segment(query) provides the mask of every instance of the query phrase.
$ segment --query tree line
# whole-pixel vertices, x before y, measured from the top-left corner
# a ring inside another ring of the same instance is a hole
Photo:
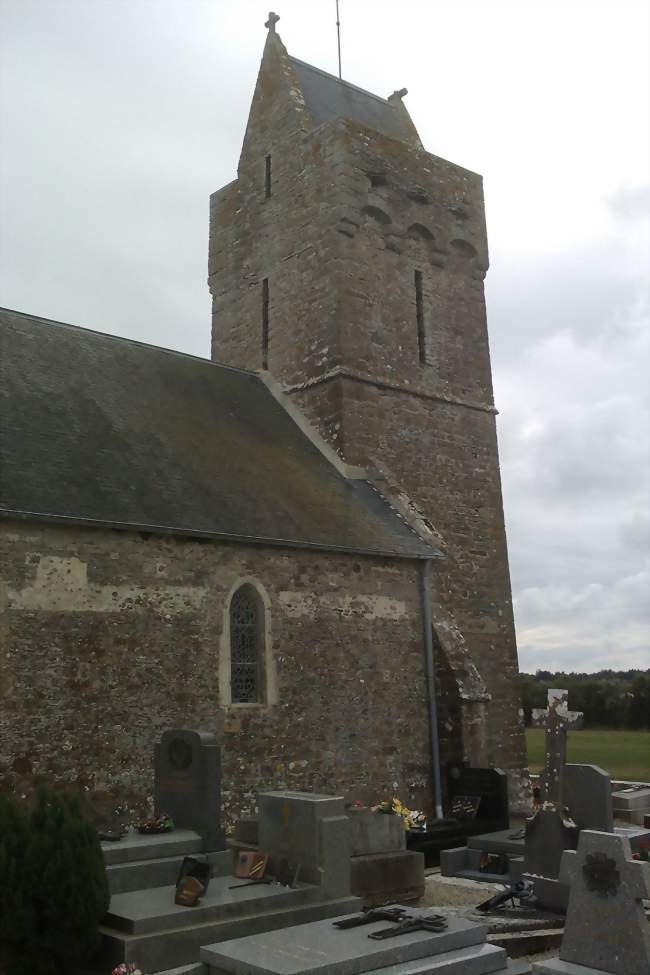
[[[590,674],[555,672],[540,670],[533,675],[522,673],[520,677],[525,726],[530,726],[532,708],[546,708],[548,688],[566,688],[569,693],[569,709],[584,712],[584,728],[632,729],[650,729],[650,670],[611,671],[605,670]]]

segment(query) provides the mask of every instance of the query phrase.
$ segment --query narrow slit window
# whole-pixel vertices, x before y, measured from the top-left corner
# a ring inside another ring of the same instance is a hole
[[[267,155],[265,158],[265,192],[266,198],[271,197],[271,155]]]
[[[422,277],[422,271],[415,270],[414,275],[416,306],[416,314],[418,341],[419,357],[420,364],[424,365],[426,361],[425,334],[423,302]]]
[[[264,278],[262,284],[262,365],[263,369],[268,369],[268,363],[269,329],[269,285],[268,278]]]

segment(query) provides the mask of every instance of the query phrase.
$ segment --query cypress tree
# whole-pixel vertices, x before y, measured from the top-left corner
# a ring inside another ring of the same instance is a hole
[[[109,897],[105,868],[99,842],[95,831],[83,818],[78,802],[40,790],[35,807],[28,816],[17,811],[15,803],[5,802],[0,808],[0,881],[4,881],[3,871],[9,883],[1,882],[0,909],[0,931],[1,958],[7,975],[60,975],[72,966],[89,959],[100,943],[98,924],[108,907]]]

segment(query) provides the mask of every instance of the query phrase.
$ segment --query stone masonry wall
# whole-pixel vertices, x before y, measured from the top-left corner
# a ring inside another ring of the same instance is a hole
[[[97,819],[110,820],[118,806],[142,812],[152,791],[152,749],[160,734],[172,725],[214,731],[223,746],[223,803],[226,822],[253,809],[257,790],[284,787],[342,793],[349,799],[377,800],[395,793],[414,807],[431,806],[430,755],[417,566],[411,562],[286,549],[216,543],[97,529],[4,523],[0,533],[0,635],[0,788],[27,795],[39,780],[85,794]],[[248,579],[264,593],[277,698],[274,705],[220,705],[219,671],[222,635],[231,592]]]
[[[481,759],[510,771],[512,800],[518,805],[519,771],[527,765],[519,717],[518,670],[502,509],[494,415],[458,407],[348,379],[339,379],[296,395],[308,416],[325,415],[333,402],[342,404],[338,443],[347,460],[399,474],[399,485],[415,500],[439,538],[446,558],[438,563],[432,581],[433,618],[451,616],[461,630],[471,656],[492,698],[487,711],[487,736]],[[313,403],[318,394],[322,402]]]
[[[433,601],[439,612],[449,613],[461,629],[473,661],[492,696],[479,754],[466,743],[459,752],[510,769],[513,806],[523,805],[525,746],[518,711],[517,659],[502,503],[483,284],[488,261],[481,178],[416,148],[398,143],[340,120],[274,147],[274,195],[265,200],[260,168],[250,161],[264,156],[264,146],[255,147],[250,128],[237,182],[224,190],[213,208],[211,278],[214,301],[213,357],[246,368],[260,367],[260,292],[241,279],[240,266],[269,279],[269,369],[346,462],[379,470],[413,500],[434,530],[447,557],[436,573]],[[419,334],[415,271],[420,273],[422,319]],[[441,727],[441,735],[453,753],[454,731]],[[233,238],[240,252],[226,267],[225,257],[232,254]]]

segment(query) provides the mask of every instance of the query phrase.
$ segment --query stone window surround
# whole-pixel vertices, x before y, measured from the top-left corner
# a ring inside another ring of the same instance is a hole
[[[278,703],[277,682],[272,649],[273,645],[272,636],[271,603],[268,593],[259,580],[250,576],[241,576],[234,581],[224,601],[222,612],[222,629],[218,652],[219,707],[231,710],[266,710]],[[230,610],[232,597],[243,586],[249,586],[254,590],[263,609],[262,642],[260,649],[260,689],[263,700],[259,702],[249,703],[232,702],[231,681]]]

